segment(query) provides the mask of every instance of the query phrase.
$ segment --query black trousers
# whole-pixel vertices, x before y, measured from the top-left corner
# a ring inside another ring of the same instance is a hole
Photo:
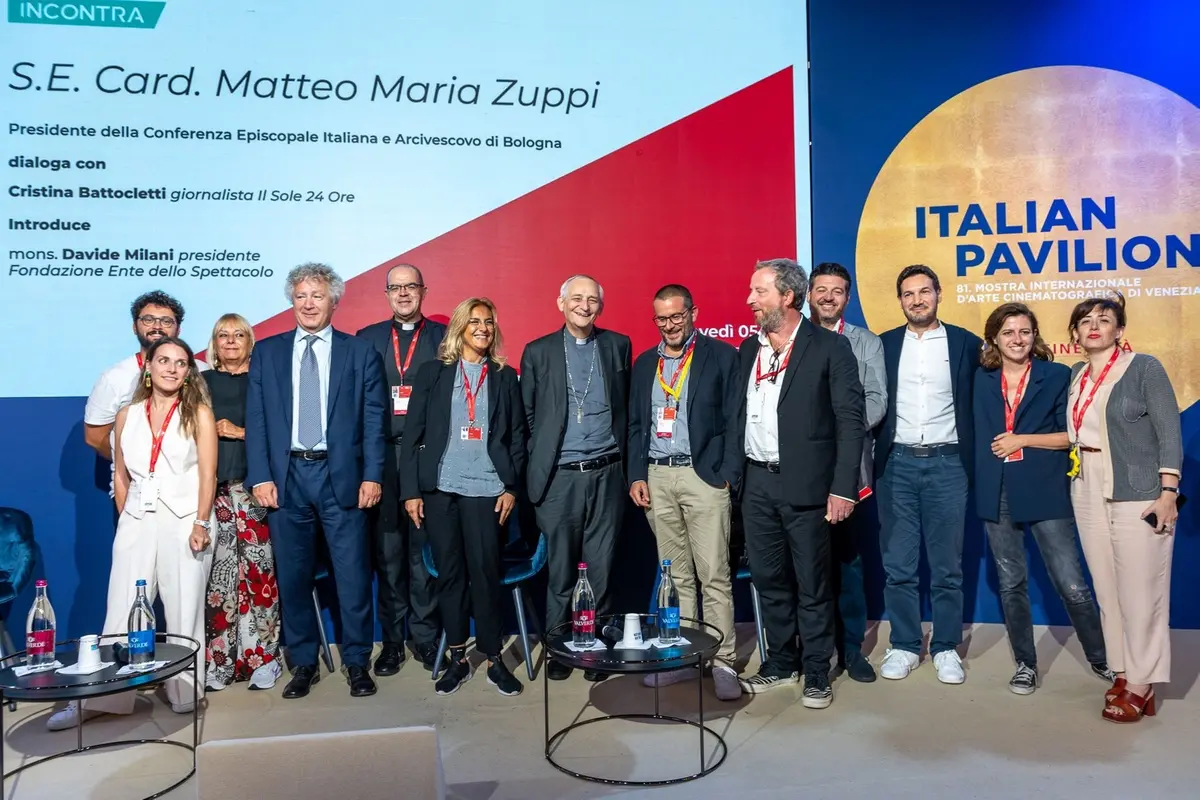
[[[741,504],[747,549],[752,580],[759,593],[769,652],[767,671],[777,673],[800,671],[807,673],[827,673],[834,648],[834,601],[831,583],[831,559],[830,526],[825,520],[826,506],[794,506],[783,499],[781,475],[747,464],[744,480],[744,493]],[[803,664],[797,644],[797,634],[803,649]]]
[[[413,527],[399,500],[402,495],[398,471],[401,444],[390,445],[385,464],[381,501],[371,514],[371,538],[372,560],[377,582],[377,613],[384,643],[400,645],[405,641],[405,621],[407,617],[410,637],[416,644],[435,644],[439,633],[436,587],[424,564],[422,550],[426,537],[426,530]]]
[[[469,638],[472,610],[475,619],[476,649],[488,657],[499,657],[503,643],[503,585],[502,532],[495,509],[497,497],[467,497],[450,493],[434,492],[424,496],[425,523],[438,573],[437,584],[438,604],[449,646],[465,644]]]
[[[578,563],[588,563],[588,578],[595,594],[598,614],[612,613],[609,607],[609,589],[615,549],[624,511],[626,491],[620,462],[599,469],[585,472],[557,469],[552,476],[546,495],[535,510],[538,527],[547,535],[548,560],[547,630],[570,620],[571,595],[578,578]]]

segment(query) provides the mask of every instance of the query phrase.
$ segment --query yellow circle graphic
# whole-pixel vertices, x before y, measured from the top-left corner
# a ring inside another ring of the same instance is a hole
[[[1065,333],[1070,311],[1081,299],[1120,290],[1126,297],[1129,322],[1125,337],[1133,350],[1157,355],[1170,373],[1182,408],[1200,397],[1200,372],[1186,314],[1195,314],[1200,293],[1200,111],[1188,101],[1152,82],[1125,73],[1092,67],[1064,66],[1024,70],[985,81],[951,98],[922,119],[893,150],[871,187],[860,221],[856,252],[856,275],[864,315],[876,332],[905,323],[896,298],[895,279],[902,266],[923,262],[938,272],[942,288],[940,318],[981,334],[988,313],[1003,302],[1025,302],[1038,314],[1042,335],[1064,364],[1082,358]]]

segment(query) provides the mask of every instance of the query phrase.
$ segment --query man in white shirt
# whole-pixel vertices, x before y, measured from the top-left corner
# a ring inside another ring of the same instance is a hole
[[[966,675],[957,648],[961,645],[963,616],[962,553],[968,488],[973,461],[972,389],[982,343],[973,333],[937,320],[941,289],[937,275],[926,265],[904,267],[897,280],[897,295],[908,324],[882,334],[888,381],[888,408],[876,440],[875,459],[881,528],[880,542],[886,578],[884,597],[891,625],[891,640],[879,672],[886,679],[901,680],[919,665],[922,639],[918,568],[922,540],[930,567],[933,623],[930,651],[940,682],[961,685]]]
[[[163,337],[179,337],[185,309],[176,299],[162,291],[152,291],[139,296],[131,305],[133,330],[140,346],[137,352],[121,360],[103,372],[93,387],[86,403],[84,417],[84,435],[86,443],[105,459],[112,462],[112,432],[118,410],[130,402],[138,383],[144,376],[144,355],[154,342]],[[197,365],[201,371],[209,369],[208,364],[198,360]],[[110,497],[112,491],[110,478]]]
[[[834,651],[834,601],[831,583],[831,535],[842,535],[842,523],[853,513],[859,485],[864,431],[864,399],[855,358],[848,340],[805,319],[799,312],[808,287],[805,271],[791,259],[776,259],[756,265],[747,300],[761,332],[744,340],[740,348],[741,379],[745,398],[740,424],[746,461],[742,484],[742,514],[751,578],[759,595],[769,654],[756,675],[741,681],[744,692],[756,694],[797,683],[804,672],[803,705],[808,708],[827,708],[833,699],[828,670]]]

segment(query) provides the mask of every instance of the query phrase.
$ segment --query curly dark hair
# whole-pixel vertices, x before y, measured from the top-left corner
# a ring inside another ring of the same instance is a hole
[[[175,316],[176,325],[181,325],[184,318],[184,308],[180,302],[168,294],[160,290],[155,290],[141,295],[135,299],[131,305],[131,312],[132,318],[135,324],[146,306],[153,305],[169,308]]]

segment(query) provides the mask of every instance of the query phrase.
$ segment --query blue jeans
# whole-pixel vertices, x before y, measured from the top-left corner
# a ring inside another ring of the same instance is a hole
[[[920,654],[922,639],[919,575],[920,547],[923,538],[930,569],[933,630],[929,651],[932,655],[957,648],[961,644],[963,619],[962,556],[968,487],[966,472],[958,455],[918,457],[893,450],[877,486],[881,526],[880,539],[883,566],[886,574],[884,597],[891,626],[891,648]]]
[[[1081,566],[1073,518],[1034,522],[1029,526],[1050,577],[1065,606],[1088,662],[1094,664],[1106,663],[1106,650],[1098,611]],[[1037,657],[1034,642],[1031,609],[1027,586],[1027,570],[1024,524],[1012,522],[1005,491],[1002,484],[997,522],[983,521],[997,570],[1000,598],[1008,635],[1016,661],[1037,668]]]

